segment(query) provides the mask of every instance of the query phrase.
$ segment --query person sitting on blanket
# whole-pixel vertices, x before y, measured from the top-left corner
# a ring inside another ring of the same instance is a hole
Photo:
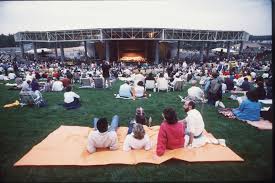
[[[108,127],[108,123],[106,118],[94,118],[93,125],[94,123],[94,130],[96,131],[91,131],[88,136],[87,149],[89,153],[93,153],[97,151],[95,150],[98,148],[108,148],[111,150],[117,150],[118,148],[118,139],[116,131],[119,125],[119,117],[118,115],[114,115],[112,119],[111,125],[112,126]]]
[[[152,146],[149,136],[146,134],[142,124],[132,122],[133,125],[132,132],[127,134],[126,138],[123,145],[123,150],[125,151],[129,151],[132,149],[141,149],[150,150]]]
[[[76,93],[72,91],[72,87],[70,85],[66,87],[64,95],[64,102],[63,106],[67,109],[75,109],[80,107],[80,100],[79,102],[80,96],[76,94]]]
[[[128,131],[127,134],[130,134],[132,132],[133,128],[133,127],[135,123],[148,126],[150,127],[151,126],[151,122],[150,117],[148,120],[148,118],[145,114],[144,109],[142,107],[138,107],[136,110],[135,118],[129,121],[128,127]]]
[[[157,141],[156,155],[158,156],[162,156],[165,152],[166,149],[175,149],[179,148],[184,147],[185,141],[184,136],[185,138],[185,128],[184,123],[178,122],[178,120],[176,112],[173,108],[165,108],[163,111],[162,116],[164,120],[160,126]]]
[[[258,99],[260,100],[264,100],[266,97],[266,92],[264,86],[264,82],[259,81],[259,82],[256,83],[257,87],[255,88],[257,95]]]
[[[147,95],[147,93],[146,92],[142,81],[139,81],[136,86],[135,85],[132,91],[133,91],[133,99],[134,101],[136,97],[137,98],[146,97]]]
[[[245,77],[244,80],[241,85],[240,88],[242,91],[246,91],[250,90],[251,86],[250,88],[250,84],[247,77]]]
[[[196,109],[195,108],[195,102],[191,100],[189,101],[185,101],[184,105],[183,106],[184,111],[187,113],[187,117],[182,121],[185,123],[186,128],[185,143],[185,147],[189,146],[190,147],[194,147],[198,146],[202,143],[200,139],[202,136],[204,129],[205,126],[204,123],[201,113]]]
[[[257,94],[255,90],[251,90],[246,93],[247,99],[243,100],[238,108],[232,110],[233,114],[235,115],[237,119],[242,120],[259,121],[260,119],[261,104],[262,103],[258,102]]]
[[[130,83],[129,81],[125,81],[125,83],[120,86],[119,91],[119,96],[122,97],[131,98],[132,96],[133,91],[131,90],[133,90],[131,86],[130,87]]]
[[[185,98],[187,99],[199,101],[203,101],[204,97],[204,93],[202,89],[196,86],[197,81],[195,80],[194,80],[190,83],[192,83],[192,87],[191,87],[187,90],[188,96]]]

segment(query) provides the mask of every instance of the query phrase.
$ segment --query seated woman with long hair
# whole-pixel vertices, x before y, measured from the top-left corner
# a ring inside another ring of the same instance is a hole
[[[132,91],[133,91],[133,99],[142,97],[146,97],[147,95],[147,94],[145,90],[144,85],[142,81],[139,81],[135,87],[134,87]]]
[[[184,136],[185,138],[185,126],[183,123],[179,122],[177,116],[176,111],[172,108],[165,108],[163,111],[162,115],[164,119],[164,120],[161,125],[159,131],[157,141],[156,155],[158,156],[162,156],[165,152],[166,149],[175,149],[179,148],[184,147],[185,141]]]

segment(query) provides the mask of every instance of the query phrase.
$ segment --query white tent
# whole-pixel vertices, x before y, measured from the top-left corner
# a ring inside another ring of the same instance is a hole
[[[224,53],[226,53],[227,51],[227,49],[226,48],[216,48],[211,50],[214,52],[221,52],[222,49]],[[229,51],[232,53],[237,53],[237,51],[231,50]]]
[[[37,48],[37,53],[42,53],[42,49],[44,52],[48,52],[48,53],[52,52],[52,50],[47,48],[39,48],[38,50]],[[32,54],[34,54],[34,50],[32,49],[28,51],[27,52],[27,53]]]

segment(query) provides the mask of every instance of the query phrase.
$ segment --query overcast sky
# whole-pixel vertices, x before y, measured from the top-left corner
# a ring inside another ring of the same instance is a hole
[[[115,0],[103,1],[98,0],[96,1],[41,1],[37,2],[33,1],[5,2],[0,2],[0,34],[15,33],[21,31],[40,31],[61,30],[76,29],[118,27],[148,27],[198,29],[221,30],[243,30],[253,35],[272,35],[272,22],[271,0],[172,0],[166,1],[162,0],[138,1]]]

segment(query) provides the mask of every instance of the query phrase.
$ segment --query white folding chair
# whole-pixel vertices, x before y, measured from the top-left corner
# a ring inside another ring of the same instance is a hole
[[[145,91],[148,89],[154,89],[155,87],[155,80],[146,80],[145,83]]]
[[[161,89],[162,91],[166,90],[168,93],[169,89],[168,80],[164,79],[158,79],[157,82],[157,87],[158,93]]]

